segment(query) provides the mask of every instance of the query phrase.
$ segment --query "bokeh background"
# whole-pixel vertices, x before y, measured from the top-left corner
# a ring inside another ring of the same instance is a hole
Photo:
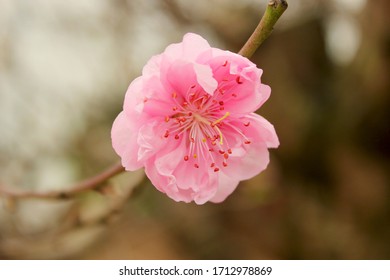
[[[288,9],[276,26],[274,32],[251,59],[264,71],[263,82],[272,86],[272,98],[257,112],[272,122],[276,128],[281,144],[279,148],[271,151],[271,163],[266,171],[250,180],[242,182],[236,192],[223,203],[198,206],[194,204],[176,203],[157,191],[143,176],[142,171],[119,176],[121,192],[93,193],[71,200],[10,199],[0,196],[0,257],[8,259],[43,258],[88,259],[390,259],[390,27],[390,2],[386,0],[290,0]],[[161,52],[168,44],[179,41],[186,32],[200,33],[213,46],[237,52],[256,26],[267,4],[266,0],[210,0],[200,1],[166,0],[156,1],[120,0],[50,1],[0,0],[0,184],[10,187],[45,189],[59,188],[94,174],[119,160],[110,144],[110,126],[120,110],[128,84],[141,73],[142,67],[151,56]]]

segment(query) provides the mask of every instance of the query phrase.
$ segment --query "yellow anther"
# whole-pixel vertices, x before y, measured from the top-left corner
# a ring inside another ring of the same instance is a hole
[[[197,158],[197,154],[195,154],[192,156],[196,159]]]

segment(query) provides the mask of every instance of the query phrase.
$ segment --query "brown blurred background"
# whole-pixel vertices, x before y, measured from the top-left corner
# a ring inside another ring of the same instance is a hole
[[[274,33],[261,47],[252,59],[264,71],[263,82],[272,86],[272,97],[258,112],[275,125],[281,144],[279,148],[271,151],[271,162],[267,170],[253,179],[241,183],[238,189],[223,203],[202,205],[177,203],[159,193],[146,179],[115,212],[115,219],[95,219],[93,223],[84,222],[95,214],[77,214],[77,220],[85,223],[67,223],[74,201],[10,201],[0,197],[0,258],[160,259],[390,259],[390,42],[389,1],[343,0],[290,0],[288,9],[276,26]],[[110,144],[110,126],[121,108],[125,91],[131,80],[140,75],[142,67],[151,56],[161,52],[168,44],[180,41],[185,32],[200,33],[213,46],[238,52],[259,21],[267,2],[263,0],[151,1],[126,0],[51,1],[47,0],[29,1],[0,0],[0,182],[13,186],[47,189],[63,185],[94,174],[118,160]],[[78,209],[92,210],[109,204],[100,193],[77,199]],[[142,173],[126,174],[121,183],[133,188],[142,180]],[[60,229],[68,225],[65,238]]]

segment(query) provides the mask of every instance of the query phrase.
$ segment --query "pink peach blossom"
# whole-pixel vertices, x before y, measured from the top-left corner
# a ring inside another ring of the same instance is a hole
[[[251,178],[265,169],[269,162],[268,148],[276,148],[279,144],[278,138],[272,125],[262,117],[254,113],[270,96],[271,88],[261,83],[262,70],[246,58],[234,53],[210,47],[207,41],[198,35],[189,33],[184,36],[182,43],[169,45],[163,53],[152,57],[144,67],[141,75],[130,84],[125,97],[123,110],[114,121],[111,134],[113,147],[121,158],[123,166],[130,171],[144,167],[146,174],[156,188],[176,201],[192,202],[203,204],[208,201],[221,202],[234,191],[240,181]]]

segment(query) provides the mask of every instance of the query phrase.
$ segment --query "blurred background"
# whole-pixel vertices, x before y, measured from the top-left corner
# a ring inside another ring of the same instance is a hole
[[[271,151],[271,162],[267,170],[251,180],[242,182],[238,188],[224,203],[202,205],[176,203],[157,191],[144,176],[142,171],[118,176],[110,192],[92,192],[70,200],[9,199],[0,196],[0,259],[44,258],[87,259],[390,259],[390,43],[389,0],[290,0],[288,9],[277,24],[274,32],[251,59],[264,71],[262,81],[272,87],[271,99],[257,112],[274,124],[281,142],[280,148]],[[200,1],[166,0],[156,1],[120,0],[50,1],[0,0],[0,184],[11,187],[45,189],[60,188],[96,173],[119,160],[111,148],[110,131],[112,122],[121,109],[125,91],[150,57],[163,51],[168,44],[180,41],[186,32],[200,33],[213,46],[237,52],[256,26],[267,4],[267,0],[214,0]]]

